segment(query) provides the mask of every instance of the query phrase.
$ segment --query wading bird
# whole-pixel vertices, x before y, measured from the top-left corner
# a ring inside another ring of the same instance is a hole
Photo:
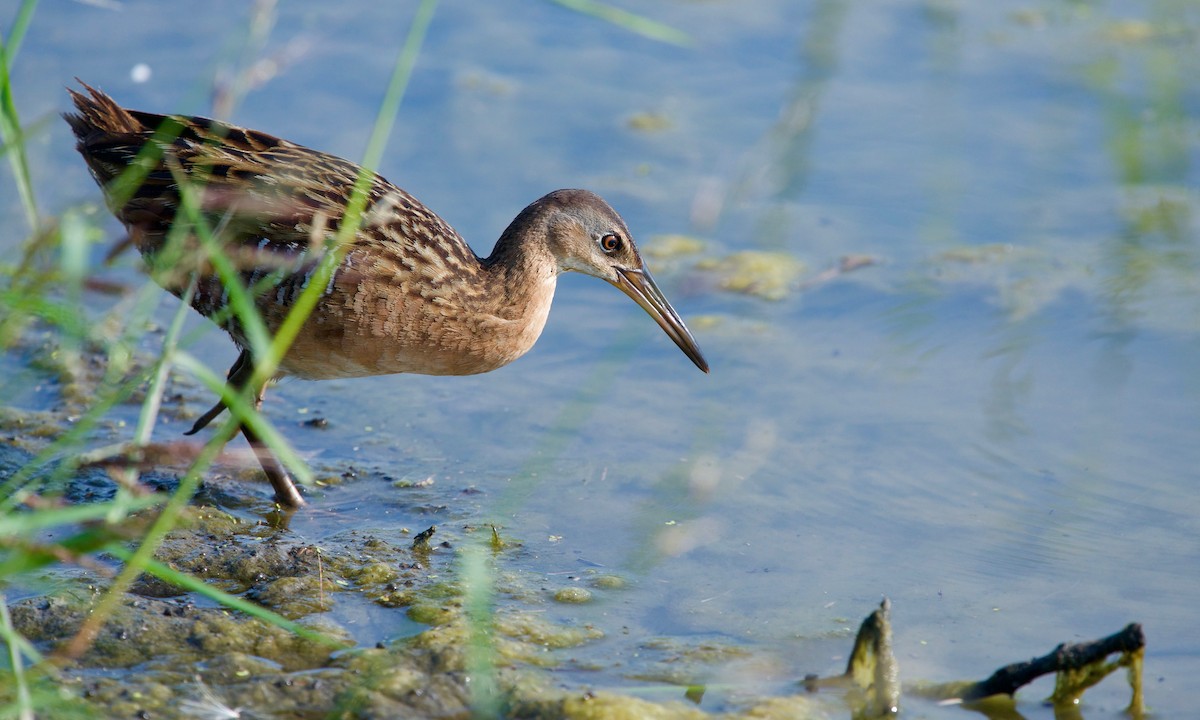
[[[158,283],[226,330],[241,351],[227,377],[231,389],[242,391],[254,377],[255,359],[243,318],[230,310],[230,289],[221,279],[218,262],[230,263],[270,333],[274,334],[315,277],[322,285],[315,306],[279,363],[277,374],[316,379],[402,373],[465,375],[488,372],[511,362],[532,348],[547,318],[559,273],[578,271],[612,283],[642,307],[701,371],[709,368],[689,330],[653,281],[622,218],[602,198],[586,190],[555,190],[525,207],[501,235],[489,257],[479,258],[447,223],[404,190],[346,160],[259,132],[199,117],[155,114],[124,109],[106,94],[83,84],[86,94],[69,90],[77,112],[63,114],[77,138],[77,148]],[[290,476],[254,431],[243,424],[241,429],[259,459],[281,505],[297,508],[305,503]],[[206,426],[226,408],[222,400],[196,421],[189,434]],[[347,215],[361,174],[361,213]],[[256,407],[261,406],[266,382],[252,388]]]

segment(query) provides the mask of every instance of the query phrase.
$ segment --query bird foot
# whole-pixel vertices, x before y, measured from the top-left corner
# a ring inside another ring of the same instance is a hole
[[[185,432],[185,435],[190,436],[195,434],[208,425],[224,411],[227,407],[223,400],[219,400],[213,407],[196,420],[191,429]]]

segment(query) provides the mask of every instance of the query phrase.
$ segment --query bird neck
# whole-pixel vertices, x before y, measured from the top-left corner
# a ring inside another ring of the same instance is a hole
[[[558,262],[548,247],[544,223],[537,222],[525,209],[509,226],[499,238],[490,256],[482,261],[482,266],[489,279],[490,296],[496,299],[495,315],[514,320],[530,315],[541,315],[543,321],[550,304],[560,269]]]

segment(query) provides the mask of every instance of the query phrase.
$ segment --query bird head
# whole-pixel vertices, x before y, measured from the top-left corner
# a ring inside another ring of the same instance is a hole
[[[614,285],[641,306],[698,368],[707,373],[709,368],[694,338],[679,315],[664,296],[647,268],[625,223],[618,213],[596,194],[585,190],[558,190],[547,195],[534,203],[546,218],[546,245],[557,262],[559,271],[574,271],[600,278]]]

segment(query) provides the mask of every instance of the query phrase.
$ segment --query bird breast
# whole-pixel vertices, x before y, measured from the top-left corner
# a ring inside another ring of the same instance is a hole
[[[484,373],[504,366],[526,353],[535,343],[546,323],[556,283],[553,273],[517,294],[487,292],[488,288],[457,282],[430,283],[427,279],[372,273],[365,276],[352,265],[344,263],[281,363],[283,372],[306,379],[367,376],[398,373],[438,375],[466,375]]]

